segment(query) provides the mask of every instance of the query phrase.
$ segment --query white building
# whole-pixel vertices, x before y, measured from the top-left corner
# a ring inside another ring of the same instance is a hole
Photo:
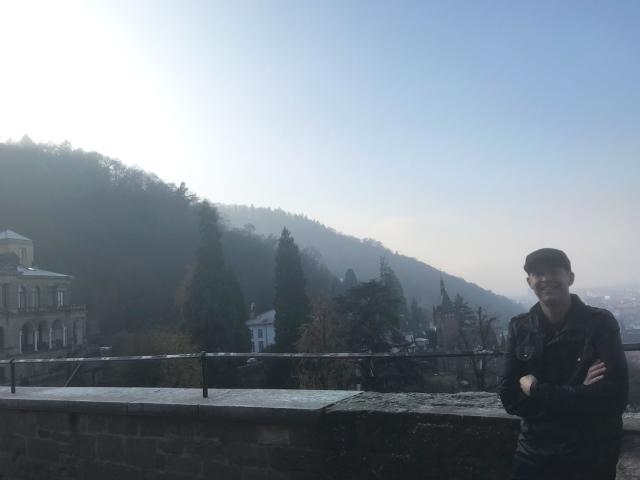
[[[261,352],[266,348],[275,343],[275,310],[269,310],[250,319],[246,323],[246,325],[249,329],[251,333],[251,352]]]

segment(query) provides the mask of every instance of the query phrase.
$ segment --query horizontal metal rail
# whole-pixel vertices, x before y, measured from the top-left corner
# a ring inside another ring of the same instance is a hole
[[[258,353],[252,352],[208,352],[160,355],[124,356],[94,357],[39,358],[22,358],[0,359],[0,365],[6,364],[10,365],[11,387],[11,392],[15,394],[15,364],[61,363],[78,363],[78,369],[83,363],[100,362],[109,362],[181,360],[197,359],[201,362],[203,397],[208,398],[207,365],[207,359],[212,358],[218,359],[223,358],[231,359],[239,358],[292,359],[328,360],[395,359],[425,359],[471,357],[478,357],[482,358],[503,356],[505,352],[497,351],[488,351],[447,352],[413,352],[391,353],[355,353],[351,352],[337,353],[270,353],[262,352]],[[623,344],[623,351],[640,351],[640,342],[631,344]]]
[[[30,363],[63,363],[86,362],[122,361],[166,360],[200,358],[201,353],[190,353],[188,354],[152,355],[134,356],[91,357],[70,357],[48,358],[22,358],[4,359],[0,360],[0,364],[19,363],[29,364]]]
[[[205,352],[206,358],[257,358],[308,359],[324,359],[329,360],[352,359],[385,359],[426,358],[475,357],[491,357],[502,356],[506,352],[485,350],[483,351],[446,352],[405,352],[397,353],[375,352],[365,352],[359,353],[347,352],[325,353],[300,353],[234,352]],[[202,357],[203,352],[193,353],[158,355],[124,356],[90,357],[29,358],[0,359],[0,365],[14,363],[26,364],[33,363],[63,363],[86,362],[133,361],[190,359],[198,359]],[[640,351],[640,343],[623,344],[623,350],[628,351]]]

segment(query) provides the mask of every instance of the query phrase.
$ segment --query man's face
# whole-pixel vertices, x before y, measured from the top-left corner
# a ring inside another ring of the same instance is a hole
[[[562,267],[542,264],[534,267],[527,277],[527,282],[538,298],[543,303],[550,305],[564,301],[569,297],[569,287],[574,283],[574,274]]]

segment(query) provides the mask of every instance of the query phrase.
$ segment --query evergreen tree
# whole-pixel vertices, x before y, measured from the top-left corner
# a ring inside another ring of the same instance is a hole
[[[390,346],[389,341],[391,335],[395,332],[399,325],[398,306],[399,299],[391,289],[377,280],[372,280],[360,284],[347,292],[336,300],[338,311],[343,314],[343,318],[350,322],[351,328],[350,338],[352,351],[372,351],[381,352],[388,351]]]
[[[225,264],[221,240],[221,234],[217,210],[204,201],[199,209],[199,221],[200,243],[197,254],[197,259],[191,282],[187,290],[184,308],[184,313],[187,326],[194,340],[200,344],[202,348],[208,351],[247,351],[249,344],[249,333],[244,323],[247,315],[241,290],[233,273]]]
[[[319,251],[312,247],[306,247],[300,254],[302,268],[305,279],[306,291],[311,303],[321,299],[331,298],[341,292],[341,286],[338,279],[327,268]]]
[[[399,319],[399,325],[402,330],[408,330],[408,314],[406,300],[404,296],[403,288],[395,273],[383,257],[380,262],[380,271],[379,275],[380,283],[388,289],[390,295],[394,297],[396,301],[397,309],[396,313]]]
[[[358,285],[358,280],[356,275],[353,269],[349,268],[345,273],[344,280],[344,290],[345,292]]]
[[[276,348],[280,351],[293,351],[300,334],[300,327],[308,322],[310,317],[310,303],[305,290],[306,281],[302,268],[299,249],[289,231],[284,227],[277,246],[275,272],[275,294],[274,305],[276,312],[275,322],[276,338]]]

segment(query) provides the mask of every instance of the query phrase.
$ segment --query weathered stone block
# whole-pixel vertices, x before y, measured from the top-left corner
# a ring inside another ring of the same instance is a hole
[[[28,480],[55,480],[55,475],[53,465],[45,461],[37,461],[29,460],[28,467]]]
[[[59,443],[67,443],[67,444],[71,443],[74,436],[75,435],[69,432],[57,432],[53,431],[55,432],[50,432],[50,435],[51,439]]]
[[[264,445],[278,445],[285,446],[290,444],[290,429],[285,425],[269,425],[265,426],[257,426],[256,431],[257,443]]]
[[[59,431],[66,432],[71,431],[71,422],[69,413],[59,412],[51,413],[53,412],[37,412],[36,419],[38,430]]]
[[[92,435],[84,434],[78,434],[73,436],[72,445],[72,451],[68,452],[81,459],[91,460],[95,459],[96,455],[96,437]]]
[[[136,417],[120,416],[107,417],[107,432],[111,434],[125,435],[129,435],[129,436],[138,434],[138,427]]]
[[[164,469],[168,472],[183,473],[195,476],[202,472],[202,457],[170,455],[165,455],[164,458],[165,465]]]
[[[6,452],[0,452],[0,472],[4,472],[0,474],[1,475],[6,475],[13,469],[13,465],[14,457],[10,454]]]
[[[324,456],[323,452],[315,450],[307,450],[279,447],[271,447],[268,452],[269,460],[269,464],[273,469],[281,471],[296,471],[319,472],[323,471],[324,467]]]
[[[156,441],[152,439],[130,437],[126,438],[125,447],[125,455],[126,463],[133,466],[143,468],[155,468]]]
[[[121,436],[106,434],[99,434],[96,438],[96,447],[97,457],[101,460],[106,461],[110,461],[118,463],[124,463],[125,459],[124,450],[124,442]]]
[[[8,411],[6,415],[3,415],[0,424],[0,434],[3,435],[7,433],[28,436],[35,436],[38,428],[42,428],[42,426],[38,424],[35,412]]]
[[[266,470],[266,477],[262,477],[267,479],[268,480],[292,480],[290,479],[297,474],[290,472],[282,472],[271,469]]]
[[[12,473],[13,477],[8,477],[11,478],[20,479],[24,479],[28,478],[29,472],[29,460],[24,456],[13,459],[12,465],[12,469],[8,471]]]
[[[67,477],[74,479],[78,478],[78,466],[83,460],[72,454],[71,455],[65,454],[61,454],[59,458],[59,467],[60,471],[64,471],[73,472],[73,474],[69,473]]]
[[[241,467],[239,466],[231,465],[221,462],[205,460],[203,467],[204,478],[231,480],[241,480]]]
[[[74,432],[77,433],[84,434],[88,433],[88,428],[89,416],[85,414],[75,414],[75,428]]]
[[[292,425],[288,427],[290,443],[293,446],[300,447],[304,447],[312,449],[320,449],[324,448],[326,441],[326,435],[320,429],[309,426]]]
[[[141,417],[138,421],[139,435],[142,436],[163,437],[167,434],[167,430],[164,422],[162,418],[156,417]]]
[[[102,433],[106,431],[107,425],[107,421],[106,417],[98,415],[88,415],[87,418],[87,433]]]
[[[200,479],[203,477],[194,477],[189,474],[185,474],[173,472],[167,472],[160,474],[151,474],[144,479],[153,480],[189,480]],[[223,480],[223,477],[220,477],[219,480]]]
[[[240,442],[244,443],[253,444],[257,443],[257,427],[256,423],[242,422],[237,422],[233,423],[229,423],[220,425],[209,425],[209,427],[221,427],[222,431],[218,435],[224,443]]]
[[[213,459],[223,455],[223,443],[217,438],[211,438],[198,437],[189,439],[185,443],[185,452],[190,454]]]
[[[27,447],[26,452],[29,459],[43,460],[51,462],[57,462],[59,454],[59,444],[53,440],[34,438],[29,438],[27,441]]]
[[[159,451],[163,453],[178,455],[184,451],[185,447],[185,438],[174,435],[169,435],[157,441],[157,446]]]
[[[224,451],[227,458],[231,464],[246,466],[268,466],[267,450],[265,447],[249,444],[234,442],[224,446]]]
[[[167,420],[165,424],[165,435],[172,434],[178,436],[186,437],[190,437],[198,434],[195,430],[199,428],[203,428],[203,425],[195,425],[193,421],[183,421]]]
[[[257,467],[246,467],[241,469],[241,480],[264,480],[268,478],[268,472],[266,469]]]
[[[145,478],[144,473],[142,470],[127,465],[123,465],[107,462],[84,462],[79,465],[79,479],[86,480],[139,480]]]
[[[15,457],[22,455],[26,455],[26,440],[24,436],[8,433],[2,433],[0,436],[0,452],[6,452]]]

